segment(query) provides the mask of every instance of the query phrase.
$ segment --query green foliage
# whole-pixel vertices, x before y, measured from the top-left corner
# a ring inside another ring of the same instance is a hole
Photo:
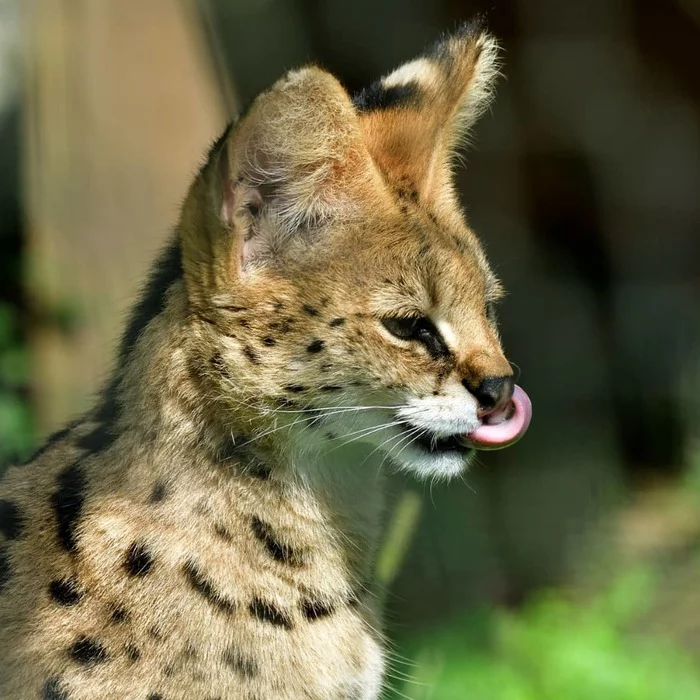
[[[34,432],[31,411],[26,394],[26,388],[29,382],[29,366],[26,348],[22,345],[16,317],[16,310],[11,306],[0,303],[0,469],[8,460],[26,455],[32,449]]]
[[[649,575],[641,571],[623,575],[609,590],[592,602],[568,600],[559,592],[539,596],[518,611],[493,610],[455,620],[446,626],[399,642],[400,652],[416,663],[415,667],[394,666],[410,672],[414,681],[392,681],[396,690],[391,699],[406,698],[413,700],[700,700],[700,671],[682,650],[660,639],[632,633],[629,628],[644,614],[653,599],[653,584]]]

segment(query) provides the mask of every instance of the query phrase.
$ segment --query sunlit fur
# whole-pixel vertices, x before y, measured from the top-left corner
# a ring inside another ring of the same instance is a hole
[[[476,401],[468,389],[485,377],[511,374],[486,306],[500,297],[501,289],[457,203],[451,172],[458,148],[488,101],[497,67],[495,41],[473,24],[447,38],[430,52],[386,77],[355,103],[336,79],[316,66],[293,71],[264,93],[215,146],[187,195],[169,263],[152,311],[127,332],[111,382],[96,407],[48,444],[29,465],[9,469],[0,486],[0,697],[21,700],[44,698],[67,700],[224,697],[228,700],[377,700],[384,684],[384,668],[391,660],[381,635],[371,573],[381,524],[382,472],[396,466],[430,479],[452,477],[464,469],[466,457],[457,452],[434,454],[415,441],[469,432],[478,422]],[[442,334],[442,353],[392,335],[381,322],[384,316],[428,316]],[[51,583],[70,577],[80,587],[80,601],[54,591]],[[141,572],[132,561],[135,544],[147,548],[151,564]]]

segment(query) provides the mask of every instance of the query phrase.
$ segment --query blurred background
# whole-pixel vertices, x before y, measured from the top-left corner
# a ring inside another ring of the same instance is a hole
[[[388,534],[379,562],[394,652],[388,697],[418,700],[686,700],[700,698],[700,15],[700,0],[186,0],[0,0],[0,459],[5,462],[26,455],[47,433],[84,408],[108,369],[119,327],[150,261],[177,219],[178,206],[204,152],[228,119],[285,70],[312,59],[336,73],[354,91],[420,52],[443,31],[481,12],[504,46],[504,73],[492,111],[479,123],[459,181],[466,212],[510,294],[500,310],[505,347],[536,407],[532,428],[516,449],[484,455],[462,482],[432,488],[395,476]]]

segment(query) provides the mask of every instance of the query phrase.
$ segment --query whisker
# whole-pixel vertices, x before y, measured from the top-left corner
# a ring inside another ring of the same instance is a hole
[[[338,449],[350,443],[358,440],[380,430],[398,425],[402,425],[400,421],[393,421],[377,426],[368,427],[340,436],[335,439],[341,439],[355,435],[359,437],[346,441],[330,450],[331,451]]]

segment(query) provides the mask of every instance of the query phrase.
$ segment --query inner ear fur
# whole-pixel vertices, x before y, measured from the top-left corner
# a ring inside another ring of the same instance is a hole
[[[489,105],[499,68],[497,43],[482,27],[481,21],[463,25],[457,32],[443,38],[422,56],[400,67],[357,95],[354,101],[358,110],[366,144],[374,160],[384,175],[399,188],[408,191],[428,203],[438,203],[441,199],[454,197],[452,181],[452,169],[455,158],[467,140],[473,124]]]
[[[206,164],[193,184],[184,206],[180,226],[185,271],[192,297],[210,296],[218,290],[228,289],[276,253],[293,245],[301,232],[310,228],[321,229],[331,220],[350,218],[360,210],[362,200],[382,182],[365,144],[357,113],[348,94],[332,75],[316,67],[307,67],[288,74],[255,100],[247,114],[224,134],[211,150]]]

